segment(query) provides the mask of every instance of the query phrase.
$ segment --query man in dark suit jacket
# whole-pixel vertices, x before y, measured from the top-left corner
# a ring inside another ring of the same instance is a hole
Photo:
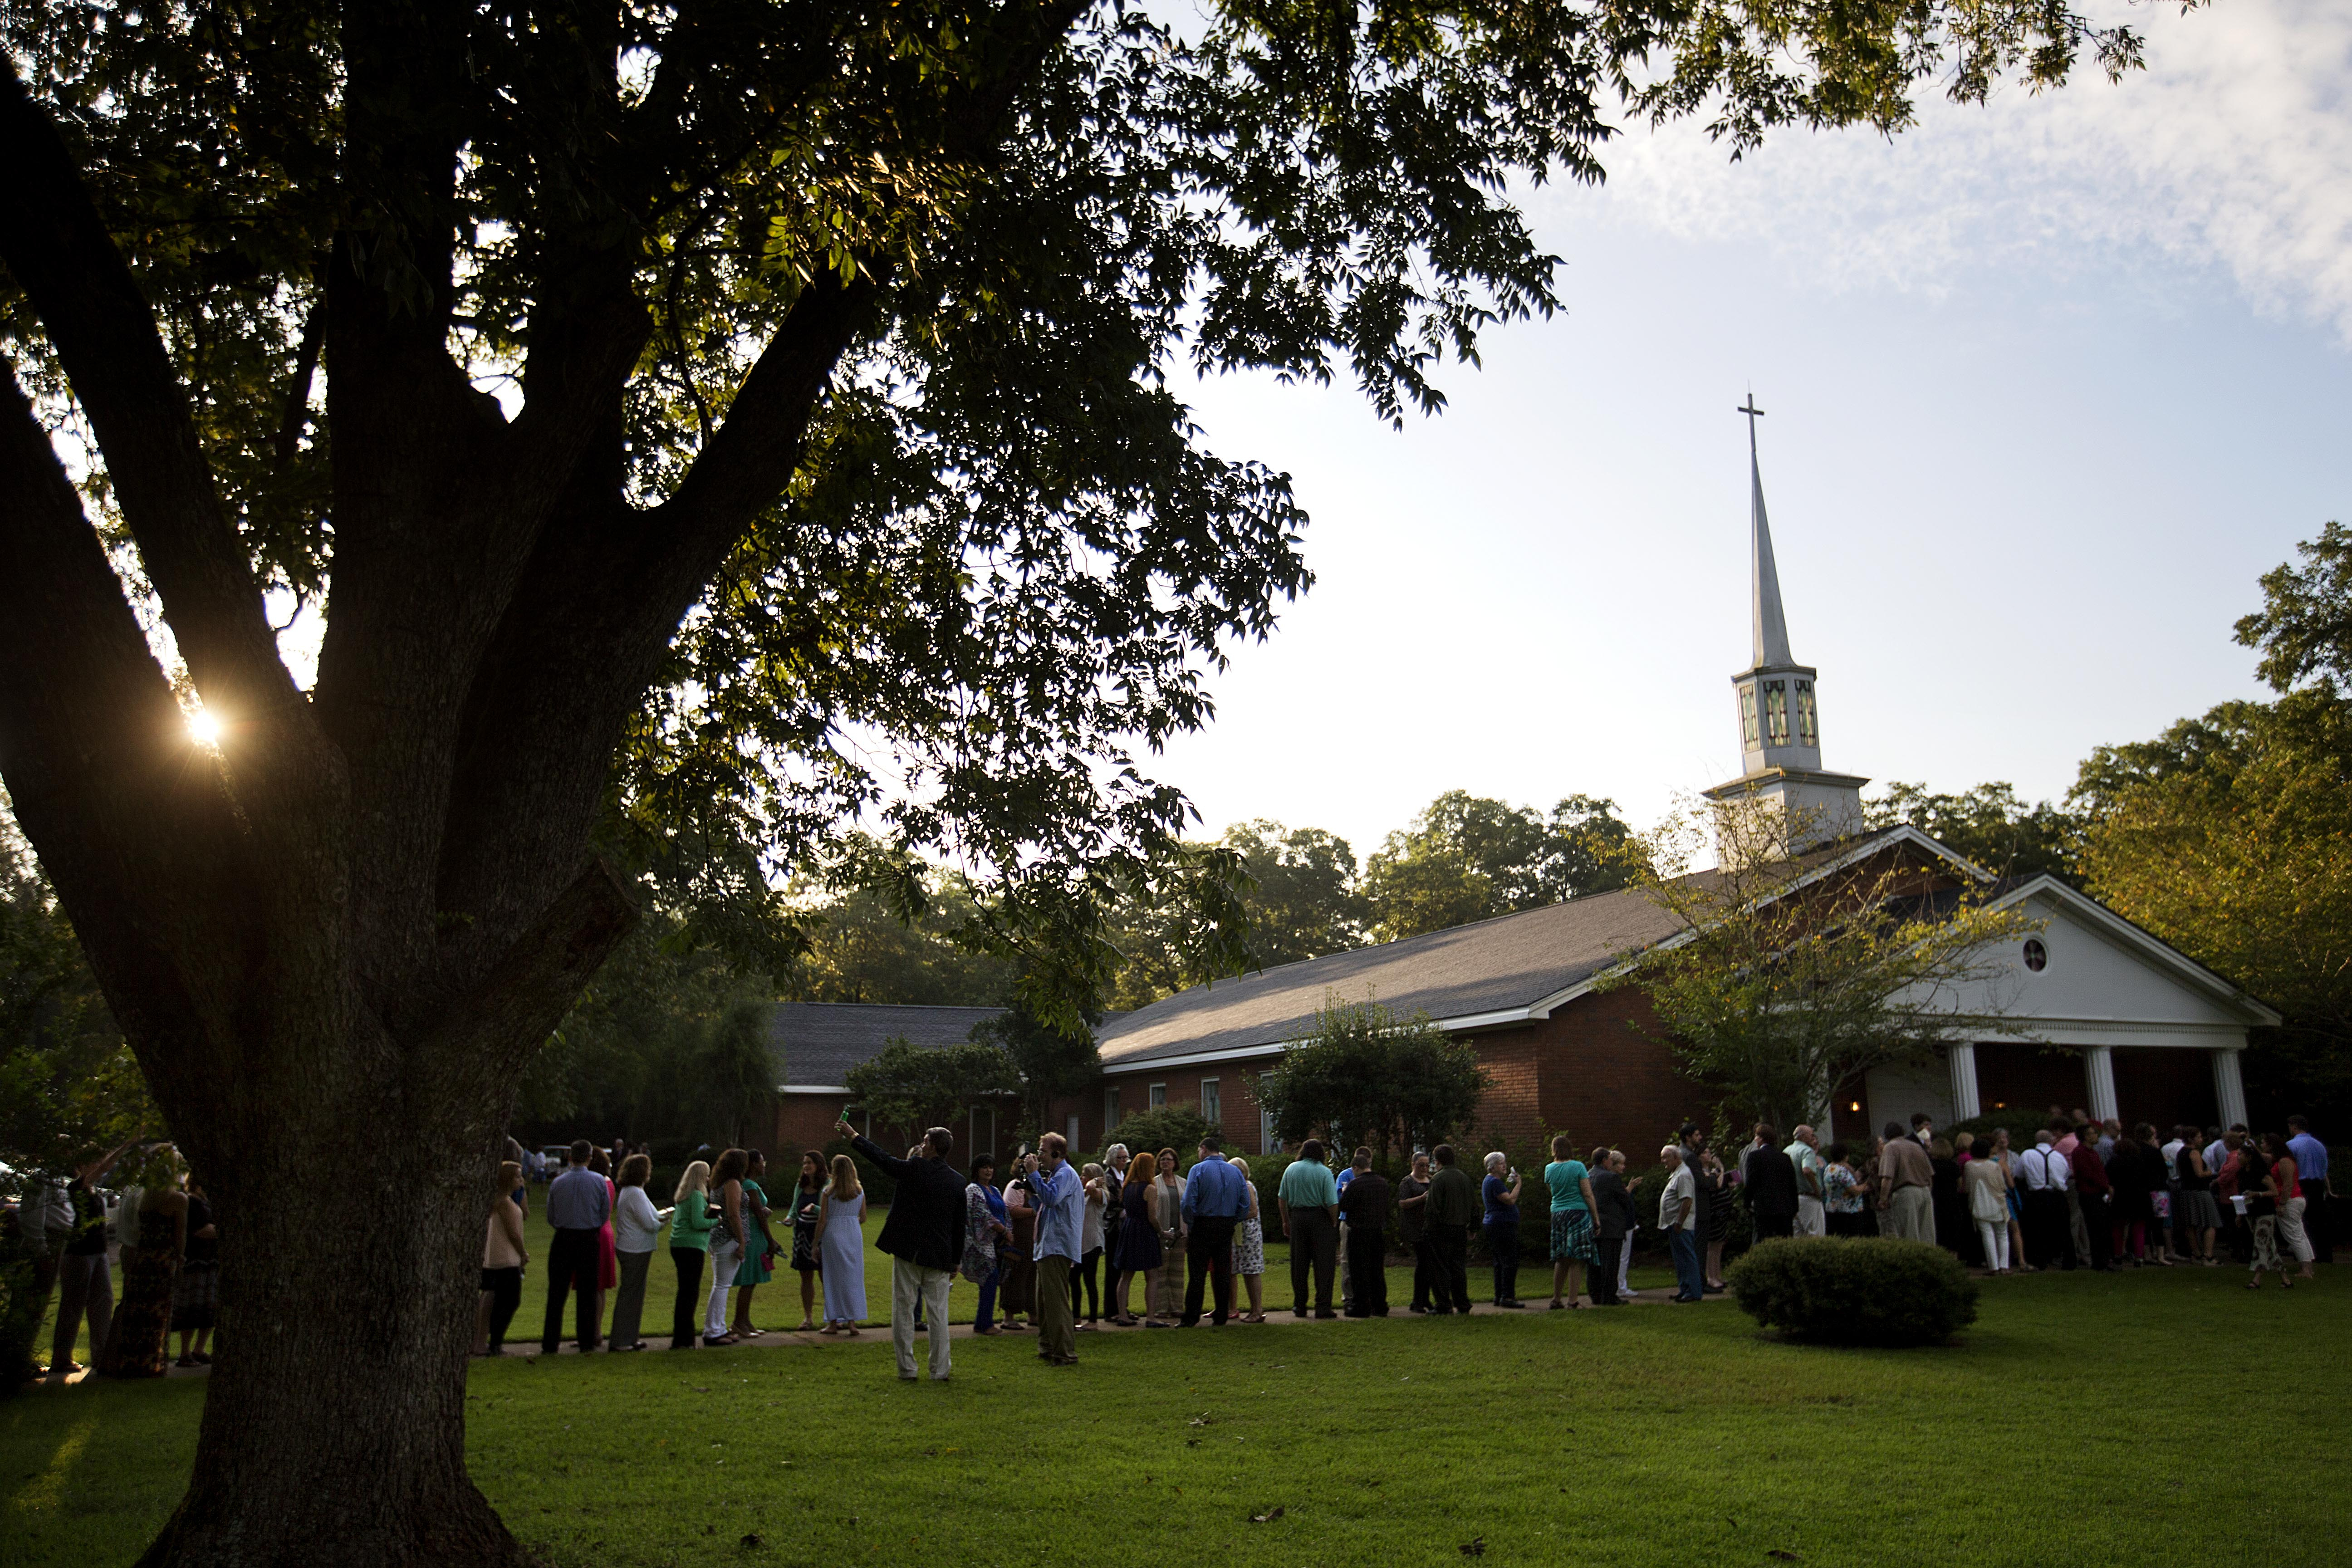
[[[1621,1170],[1625,1162],[1621,1152],[1596,1146],[1587,1164],[1595,1205],[1594,1224],[1596,1257],[1588,1277],[1591,1301],[1598,1306],[1627,1304],[1618,1290],[1623,1272],[1623,1250],[1631,1246],[1639,1222],[1630,1186]]]
[[[902,1159],[892,1155],[856,1132],[845,1120],[838,1126],[858,1153],[892,1177],[897,1188],[877,1245],[893,1258],[892,1336],[900,1380],[917,1379],[912,1342],[919,1302],[927,1320],[929,1371],[933,1380],[945,1381],[952,1374],[949,1336],[949,1292],[962,1250],[966,1178],[946,1162],[952,1146],[952,1133],[942,1126],[928,1130],[918,1156]]]
[[[1747,1153],[1741,1178],[1748,1194],[1756,1240],[1791,1236],[1798,1207],[1799,1188],[1794,1163],[1781,1147],[1776,1129],[1761,1124],[1757,1131],[1759,1143]]]

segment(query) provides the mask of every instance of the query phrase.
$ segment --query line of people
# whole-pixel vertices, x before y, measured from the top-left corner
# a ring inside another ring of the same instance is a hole
[[[625,1154],[614,1173],[607,1153],[583,1140],[572,1144],[565,1167],[547,1184],[546,1217],[552,1230],[541,1350],[552,1354],[560,1345],[567,1304],[576,1314],[575,1342],[582,1351],[644,1351],[643,1312],[651,1265],[665,1231],[677,1282],[669,1348],[719,1347],[765,1335],[751,1321],[754,1293],[772,1280],[782,1259],[799,1276],[804,1330],[814,1329],[821,1281],[824,1332],[856,1335],[866,1313],[862,1258],[866,1201],[854,1161],[804,1152],[787,1218],[790,1250],[777,1241],[762,1152],[735,1148],[686,1165],[669,1205],[656,1207],[646,1189],[652,1161],[644,1150]],[[499,1354],[520,1305],[528,1252],[523,1224],[530,1195],[523,1163],[511,1157],[499,1165],[485,1236],[475,1354]],[[602,1330],[606,1299],[613,1303],[609,1334]]]
[[[876,1244],[893,1258],[892,1334],[902,1375],[917,1376],[912,1338],[945,1321],[948,1288],[958,1276],[979,1287],[976,1334],[1039,1331],[1042,1360],[1076,1365],[1076,1335],[1103,1325],[1155,1329],[1264,1322],[1267,1226],[1290,1242],[1291,1310],[1297,1318],[1387,1317],[1390,1236],[1415,1260],[1410,1312],[1438,1316],[1470,1312],[1469,1241],[1480,1234],[1492,1264],[1494,1305],[1517,1310],[1523,1180],[1501,1152],[1487,1154],[1482,1179],[1462,1169],[1451,1143],[1413,1154],[1409,1173],[1391,1184],[1364,1148],[1335,1172],[1319,1140],[1308,1140],[1283,1171],[1267,1216],[1246,1159],[1227,1157],[1217,1136],[1203,1138],[1188,1170],[1171,1149],[1133,1152],[1115,1142],[1099,1163],[1072,1164],[1062,1137],[1048,1133],[1000,1186],[992,1156],[976,1156],[969,1179],[948,1164],[953,1134],[937,1128],[901,1157],[842,1126],[856,1153],[889,1175],[897,1191]],[[747,1248],[776,1256],[757,1152],[733,1151],[687,1167],[671,1209],[644,1208],[642,1156],[629,1156],[614,1184],[598,1175],[599,1152],[582,1142],[548,1190],[549,1218],[557,1232],[542,1350],[556,1347],[567,1295],[580,1297],[578,1343],[596,1349],[598,1227],[619,1228],[622,1262],[611,1349],[634,1349],[645,1272],[629,1257],[650,1254],[656,1227],[667,1220],[679,1279],[671,1348],[726,1345],[761,1333],[741,1317],[725,1327],[727,1291],[748,1297]],[[1625,1154],[1603,1146],[1581,1160],[1563,1135],[1543,1173],[1555,1310],[1629,1302],[1632,1245],[1639,1225]],[[856,1160],[808,1152],[793,1199],[791,1261],[803,1277],[804,1308],[816,1281],[825,1305],[822,1332],[856,1335],[866,1314],[862,1194]],[[502,1168],[485,1258],[486,1351],[496,1352],[520,1294],[521,1181],[512,1163]],[[949,1375],[945,1338],[932,1336],[931,1375]],[[707,1256],[713,1283],[703,1295],[699,1269]]]
[[[138,1152],[146,1173],[118,1190],[112,1215],[99,1184],[132,1150],[127,1146],[79,1169],[68,1181],[37,1185],[11,1215],[33,1262],[37,1312],[54,1287],[60,1297],[46,1376],[59,1382],[87,1369],[108,1378],[162,1377],[169,1367],[208,1366],[218,1303],[219,1247],[217,1218],[203,1186],[170,1144]],[[86,1328],[89,1363],[78,1362],[73,1352]],[[112,1277],[119,1263],[122,1290],[118,1303]],[[180,1342],[176,1361],[170,1354],[173,1335]]]
[[[1799,1126],[1785,1148],[1770,1127],[1759,1124],[1735,1173],[1717,1161],[1693,1126],[1661,1158],[1694,1176],[1696,1214],[1684,1213],[1683,1229],[1696,1228],[1712,1242],[1697,1272],[1699,1294],[1719,1290],[1721,1244],[1736,1189],[1745,1199],[1758,1240],[1785,1235],[1892,1236],[1938,1245],[1991,1274],[2182,1264],[2218,1266],[2217,1239],[2258,1275],[2274,1269],[2310,1279],[2314,1261],[2330,1258],[2328,1151],[2300,1115],[2288,1118],[2287,1131],[2257,1138],[2245,1129],[2177,1127],[2167,1140],[2146,1121],[2132,1127],[2054,1109],[2028,1148],[2013,1148],[2009,1129],[1942,1137],[1924,1113],[1855,1148],[1838,1141],[1822,1147],[1810,1127]]]
[[[1483,1235],[1498,1309],[1517,1310],[1525,1178],[1497,1152],[1474,1179],[1449,1143],[1413,1155],[1409,1173],[1391,1184],[1364,1148],[1335,1172],[1319,1141],[1308,1140],[1274,1184],[1275,1215],[1265,1215],[1248,1164],[1207,1136],[1188,1170],[1170,1149],[1132,1152],[1115,1142],[1100,1163],[1073,1163],[1062,1136],[1048,1133],[1000,1185],[992,1156],[977,1156],[969,1177],[951,1166],[952,1132],[937,1127],[900,1157],[841,1124],[840,1131],[897,1189],[876,1245],[893,1258],[891,1333],[901,1376],[918,1377],[913,1336],[929,1331],[929,1375],[949,1377],[948,1289],[958,1276],[979,1287],[976,1334],[1036,1331],[1048,1363],[1076,1365],[1076,1335],[1108,1324],[1152,1329],[1263,1322],[1268,1225],[1290,1242],[1291,1310],[1297,1318],[1387,1317],[1390,1234],[1415,1260],[1410,1312],[1441,1316],[1470,1311],[1469,1239]],[[2309,1272],[2314,1251],[2305,1216],[2326,1188],[2326,1151],[2296,1117],[2288,1135],[2256,1141],[2236,1127],[2200,1145],[2192,1128],[2159,1145],[2153,1129],[2077,1124],[2061,1115],[2023,1152],[2008,1136],[1940,1138],[1924,1115],[1854,1149],[1800,1125],[1786,1144],[1765,1124],[1729,1168],[1694,1123],[1658,1152],[1665,1174],[1656,1218],[1675,1264],[1676,1303],[1721,1292],[1722,1253],[1733,1213],[1744,1205],[1756,1237],[1882,1235],[1945,1245],[1997,1274],[2043,1268],[2116,1268],[2113,1258],[2214,1263],[2215,1237],[2240,1232],[2253,1269]],[[632,1154],[608,1183],[583,1141],[547,1193],[555,1237],[542,1349],[556,1348],[566,1294],[580,1296],[580,1345],[596,1348],[597,1290],[618,1284],[611,1348],[636,1350],[646,1265],[665,1223],[679,1284],[671,1348],[726,1345],[763,1333],[750,1322],[751,1295],[782,1257],[802,1278],[803,1329],[856,1337],[866,1314],[863,1191],[856,1159],[804,1152],[790,1205],[789,1250],[774,1239],[760,1152],[735,1149],[688,1165],[670,1207],[656,1210],[643,1194],[650,1161]],[[1553,1310],[1629,1302],[1631,1253],[1641,1222],[1624,1153],[1602,1146],[1582,1158],[1559,1136],[1532,1200],[1546,1203]],[[521,1171],[503,1165],[484,1267],[485,1349],[496,1350],[520,1296]],[[601,1272],[608,1231],[618,1267]]]

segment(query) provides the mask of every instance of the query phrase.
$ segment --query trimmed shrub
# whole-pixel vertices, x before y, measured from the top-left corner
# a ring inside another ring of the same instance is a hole
[[[1163,1147],[1175,1151],[1180,1174],[1196,1162],[1198,1142],[1212,1130],[1193,1102],[1178,1102],[1124,1114],[1091,1159],[1102,1162],[1110,1143],[1124,1143],[1133,1152],[1156,1152]],[[1230,1148],[1228,1154],[1240,1152]]]
[[[1900,1347],[1941,1343],[1976,1319],[1979,1290],[1953,1255],[1936,1246],[1897,1238],[1801,1237],[1768,1239],[1726,1269],[1725,1279],[1739,1306],[1761,1324],[1810,1342],[1859,1346]]]

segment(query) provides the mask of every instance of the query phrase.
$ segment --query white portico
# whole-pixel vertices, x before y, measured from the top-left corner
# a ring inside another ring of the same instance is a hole
[[[1939,1059],[1894,1064],[1874,1070],[1834,1108],[1851,1131],[1865,1118],[1871,1130],[1925,1111],[1942,1124],[2007,1108],[2082,1107],[2096,1117],[2158,1122],[2210,1117],[2225,1126],[2246,1118],[2240,1058],[2251,1028],[2276,1026],[2278,1014],[2223,979],[2055,878],[2044,876],[2024,882],[1997,900],[2042,921],[2041,929],[1996,955],[1995,973],[1952,998],[1956,1012],[1997,1013],[2018,1026],[2013,1036],[1949,1046]]]

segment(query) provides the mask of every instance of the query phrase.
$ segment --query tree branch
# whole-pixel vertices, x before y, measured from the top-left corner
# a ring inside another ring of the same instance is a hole
[[[198,688],[223,712],[236,716],[290,715],[300,708],[299,693],[278,654],[246,552],[221,503],[184,395],[147,303],[79,179],[72,156],[47,115],[34,102],[12,64],[0,89],[0,154],[13,173],[0,186],[0,252],[37,312],[92,425],[125,519]]]
[[[803,441],[817,399],[854,334],[854,325],[879,291],[866,275],[845,286],[834,274],[824,272],[806,285],[736,395],[724,421],[670,499],[649,513],[648,533],[664,541],[661,553],[673,559],[707,557],[714,536],[730,542],[784,492],[801,461]]]
[[[121,1027],[142,1048],[160,1095],[175,1073],[203,1071],[198,1047],[238,1005],[231,976],[253,960],[253,924],[245,916],[238,827],[208,761],[190,742],[178,705],[47,438],[10,368],[0,375],[0,766],[16,815],[79,932]]]
[[[803,461],[808,426],[835,367],[882,296],[882,282],[867,271],[848,283],[825,271],[804,287],[730,403],[725,418],[668,500],[645,512],[625,504],[618,482],[577,485],[562,514],[543,531],[471,691],[442,848],[439,908],[481,922],[484,939],[523,913],[552,876],[562,875],[594,822],[613,752],[676,628],[746,530],[785,492]],[[1008,5],[999,16],[1021,32],[996,74],[952,108],[946,139],[953,154],[982,161],[994,156],[1006,114],[1088,0],[1054,0],[1045,5]],[[691,93],[691,71],[656,92]],[[529,770],[511,765],[518,755],[533,759]],[[533,345],[534,394],[541,355]]]
[[[483,1042],[542,1042],[555,1028],[612,950],[635,923],[640,911],[625,887],[600,858],[593,858],[460,995],[453,997],[411,1058],[420,1070],[438,1076],[454,1072],[478,1078],[478,1088],[494,1092],[522,1063],[483,1047]]]

